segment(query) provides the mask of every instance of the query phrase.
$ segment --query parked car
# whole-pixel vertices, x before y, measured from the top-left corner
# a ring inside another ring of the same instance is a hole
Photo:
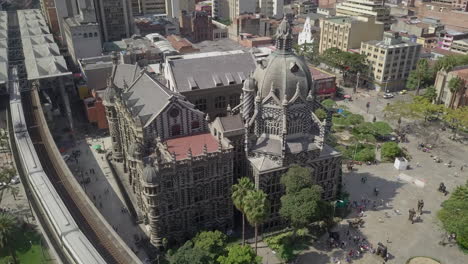
[[[20,183],[20,180],[19,175],[14,176],[11,180],[10,183],[11,184],[16,184]]]
[[[407,90],[403,90],[398,93],[402,95],[403,95],[407,93]]]
[[[384,99],[389,99],[394,97],[394,95],[390,93],[385,93],[383,96]]]
[[[65,162],[68,161],[69,157],[70,159],[70,155],[66,154],[61,156],[63,157],[61,158],[63,158]]]

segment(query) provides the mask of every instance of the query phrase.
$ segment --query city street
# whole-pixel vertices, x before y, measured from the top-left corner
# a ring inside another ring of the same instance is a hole
[[[443,132],[437,129],[437,126],[429,123],[426,126],[413,122],[408,124],[413,128],[409,138],[409,143],[404,143],[400,145],[406,147],[412,157],[410,164],[413,169],[402,171],[396,170],[391,163],[382,163],[378,165],[367,165],[357,166],[357,170],[349,173],[345,168],[343,179],[346,191],[350,193],[350,201],[355,201],[360,205],[366,204],[363,218],[365,222],[364,226],[358,230],[348,227],[347,220],[357,217],[357,209],[353,209],[353,213],[341,222],[335,231],[340,233],[340,238],[347,242],[343,249],[336,249],[330,250],[327,243],[328,235],[324,236],[298,258],[298,263],[333,263],[339,261],[346,263],[345,258],[350,249],[357,249],[356,244],[351,240],[355,236],[363,238],[376,249],[379,242],[387,246],[390,257],[388,263],[405,263],[411,256],[428,256],[439,260],[443,263],[464,263],[468,262],[468,257],[454,245],[443,246],[438,243],[448,236],[441,227],[436,215],[443,201],[448,198],[436,190],[442,181],[450,192],[457,186],[465,183],[468,178],[468,171],[466,154],[468,150],[467,146],[448,139],[449,131]],[[380,121],[383,117],[383,109],[387,102],[411,98],[406,95],[387,100],[382,98],[377,99],[374,92],[353,95],[354,101],[340,104],[345,104],[351,112],[358,113],[364,115],[367,121],[372,121],[374,114]],[[408,209],[417,208],[417,202],[421,199],[425,200],[421,220],[413,224],[408,219]],[[366,253],[352,259],[353,263],[371,264],[383,262],[383,258],[373,254]],[[417,150],[417,144],[426,137],[432,137],[438,135],[433,143],[436,147],[428,153]],[[431,155],[441,157],[442,163],[435,163]],[[365,104],[371,101],[371,106],[367,115]],[[450,168],[444,164],[452,160],[453,167]],[[379,188],[378,197],[373,193],[374,188]],[[360,182],[363,177],[368,178],[365,183]],[[375,202],[376,208],[372,209]],[[350,235],[346,234],[349,229]],[[463,164],[465,169],[461,170]]]

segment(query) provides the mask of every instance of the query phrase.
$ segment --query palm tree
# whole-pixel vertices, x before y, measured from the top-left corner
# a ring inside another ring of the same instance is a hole
[[[249,191],[245,197],[244,204],[244,209],[248,222],[255,227],[255,251],[257,254],[258,225],[263,223],[268,215],[269,207],[269,203],[266,194],[261,190],[252,190],[254,191]]]
[[[232,186],[232,193],[231,197],[235,206],[242,214],[242,245],[245,245],[245,225],[244,200],[248,192],[254,190],[255,186],[254,185],[250,180],[249,178],[245,177],[238,179],[238,183]]]
[[[457,77],[450,79],[450,80],[448,84],[449,89],[452,94],[450,101],[449,108],[452,108],[456,98],[457,93],[464,87],[464,80],[458,77]]]
[[[11,244],[12,236],[16,229],[17,228],[16,224],[16,218],[12,215],[4,213],[0,213],[0,248],[9,247],[10,252],[11,256],[12,257],[14,262],[12,263],[17,263],[16,258],[14,250],[11,246]]]

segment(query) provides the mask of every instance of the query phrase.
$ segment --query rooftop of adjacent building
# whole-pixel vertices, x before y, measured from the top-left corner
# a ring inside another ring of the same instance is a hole
[[[327,79],[332,78],[336,78],[336,76],[321,69],[313,66],[311,65],[309,65],[310,73],[311,71],[312,78],[314,81],[319,80]]]
[[[204,154],[204,150],[206,145],[206,153],[212,153],[218,151],[219,144],[217,139],[213,135],[209,133],[205,133],[201,134],[175,138],[166,140],[167,150],[172,155],[175,153],[176,160],[182,160],[188,158],[189,150],[191,151],[193,157],[199,156]]]
[[[377,24],[383,24],[380,22],[376,22],[373,16],[335,16],[333,17],[329,17],[323,18],[323,20],[329,22],[337,24],[345,25],[346,24],[362,23],[373,22]]]
[[[200,50],[200,52],[224,51],[242,50],[247,51],[250,49],[244,47],[235,41],[228,38],[222,38],[224,39],[213,40],[215,41],[208,40],[193,44],[194,48],[196,48]]]
[[[392,31],[388,31],[384,33],[384,35],[383,40],[372,40],[365,42],[361,42],[364,44],[387,49],[388,48],[397,48],[415,46],[420,46],[420,44],[412,42],[404,42],[401,38],[400,34],[397,32]]]
[[[468,38],[464,38],[466,39],[462,39],[453,41],[453,43],[458,43],[466,45],[468,45]]]
[[[101,56],[84,58],[79,60],[80,65],[86,70],[107,67],[112,66],[112,59],[111,55],[105,55]]]
[[[193,46],[193,44],[188,40],[177,35],[170,35],[166,37],[168,38],[167,39],[172,45],[176,50],[180,50],[183,48],[192,48]]]
[[[235,51],[237,52],[203,53],[170,57],[167,60],[171,69],[175,84],[179,92],[190,91],[190,90],[212,88],[218,86],[226,86],[236,84],[241,84],[246,78],[256,67],[256,61],[254,56],[249,52]]]
[[[59,49],[45,22],[43,15],[39,9],[28,9],[26,10],[18,10],[17,12],[23,47],[26,69],[29,80],[67,75],[71,75],[68,69],[64,58],[60,53]]]

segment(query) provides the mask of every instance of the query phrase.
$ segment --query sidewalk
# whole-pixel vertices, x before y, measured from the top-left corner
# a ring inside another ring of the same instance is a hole
[[[262,257],[262,264],[279,264],[283,263],[275,254],[275,252],[270,249],[263,241],[259,241],[258,244],[258,248],[257,255]],[[255,243],[250,243],[250,241],[249,240],[249,244],[255,251]]]
[[[104,151],[111,146],[110,137],[94,138],[88,138],[77,141],[75,147],[69,149],[66,154],[71,156],[67,164],[77,180],[79,182],[90,199],[108,222],[126,243],[136,254],[142,260],[147,258],[146,254],[135,242],[135,237],[145,238],[146,236],[141,228],[134,221],[125,205],[124,199],[121,193],[105,158],[105,152],[99,153],[91,147],[94,145],[100,145]],[[75,160],[72,155],[73,151],[81,151]]]

